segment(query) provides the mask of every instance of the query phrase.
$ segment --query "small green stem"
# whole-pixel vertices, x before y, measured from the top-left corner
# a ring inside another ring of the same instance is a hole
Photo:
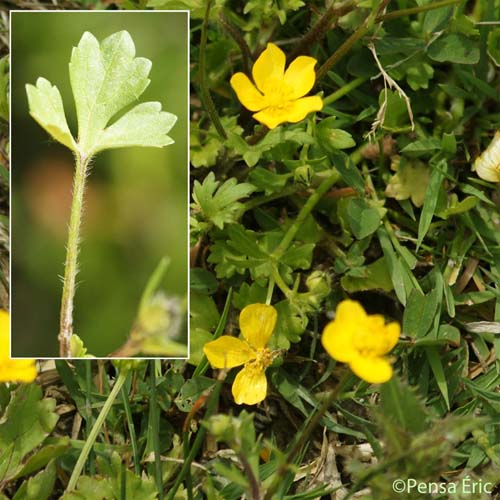
[[[327,411],[332,403],[338,396],[343,388],[347,380],[350,375],[350,371],[345,371],[338,383],[332,390],[317,411],[313,415],[307,424],[300,436],[295,442],[287,455],[284,463],[279,466],[271,483],[266,492],[264,500],[271,500],[271,499],[282,482],[285,474],[296,456],[307,442],[313,430]]]
[[[266,297],[266,304],[269,305],[271,304],[274,287],[275,283],[274,278],[272,275],[269,279],[267,296]]]
[[[329,177],[324,180],[310,197],[301,209],[296,219],[287,231],[279,245],[272,254],[272,258],[276,261],[281,258],[293,240],[295,236],[307,217],[326,192],[339,180],[341,176],[337,171],[332,171]],[[278,281],[276,282],[279,286]]]
[[[73,192],[73,196],[68,234],[67,248],[60,315],[60,328],[58,337],[60,345],[60,357],[71,357],[71,351],[70,342],[73,334],[73,302],[75,291],[76,281],[76,277],[78,270],[78,249],[80,234],[80,229],[83,210],[83,200],[87,170],[90,161],[90,157],[86,157],[77,151],[75,156],[76,160],[76,168],[74,177]]]
[[[272,278],[278,287],[287,298],[289,298],[293,293],[293,292],[284,281],[279,272],[277,265],[273,265],[272,268]]]
[[[368,77],[358,77],[340,88],[322,100],[325,106],[334,102],[338,100],[368,80]]]
[[[398,18],[420,13],[464,2],[461,0],[441,0],[443,1],[434,2],[424,5],[411,8],[403,9],[395,11],[385,14],[378,16],[375,21],[376,23],[392,20]]]
[[[141,471],[140,466],[140,458],[137,443],[137,439],[131,410],[128,396],[124,386],[122,388],[121,393],[127,421],[127,424],[129,431],[134,463],[134,469],[137,476],[140,476]]]
[[[119,371],[119,375],[94,424],[85,443],[72,473],[66,489],[68,493],[74,490],[77,482],[82,472],[84,465],[105,420],[114,402],[127,378],[127,370]]]

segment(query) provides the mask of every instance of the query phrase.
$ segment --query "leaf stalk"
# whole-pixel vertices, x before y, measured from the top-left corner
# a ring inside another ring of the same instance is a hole
[[[78,151],[75,156],[75,171],[73,187],[73,195],[68,235],[62,296],[61,302],[59,339],[60,351],[60,357],[71,357],[71,338],[73,334],[73,304],[76,285],[76,277],[78,270],[78,257],[81,223],[83,212],[83,200],[85,188],[85,182],[88,168],[91,158]]]

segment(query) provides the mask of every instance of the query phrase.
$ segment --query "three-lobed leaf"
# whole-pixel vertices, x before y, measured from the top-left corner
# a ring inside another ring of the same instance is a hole
[[[162,147],[174,142],[167,134],[178,118],[172,114],[161,110],[161,104],[157,102],[149,102],[138,104],[108,127],[109,122],[126,107],[138,99],[150,82],[148,76],[152,63],[146,58],[135,57],[135,46],[130,34],[124,30],[105,38],[101,43],[89,32],[84,33],[77,47],[73,48],[69,67],[71,84],[76,106],[78,125],[78,142],[74,140],[67,123],[59,89],[43,78],[38,78],[36,87],[32,85],[26,85],[31,116],[57,140],[71,149],[85,156],[91,156],[100,151],[112,148],[134,146]]]

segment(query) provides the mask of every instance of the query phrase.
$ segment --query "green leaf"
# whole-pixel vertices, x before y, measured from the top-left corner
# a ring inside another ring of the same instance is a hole
[[[332,125],[338,121],[335,117],[330,117],[323,120],[317,125],[316,130],[317,138],[320,145],[326,152],[333,153],[340,149],[344,149],[356,146],[356,144],[350,133],[339,128],[334,128]]]
[[[213,335],[209,331],[199,328],[191,328],[190,333],[190,351],[189,356],[188,363],[195,366],[199,365],[204,357],[203,348],[206,343],[213,340]]]
[[[498,68],[500,65],[500,28],[496,28],[489,32],[488,37],[487,43],[488,51],[489,56],[490,56]]]
[[[190,296],[190,308],[189,312],[190,318],[190,327],[193,329],[198,328],[209,331],[215,329],[220,319],[220,315],[213,299],[207,295],[195,291],[191,291]]]
[[[396,295],[401,304],[406,305],[406,296],[404,272],[402,264],[395,252],[392,244],[385,228],[381,227],[377,232],[380,243],[386,262]]]
[[[448,387],[442,361],[438,354],[436,347],[426,347],[425,350],[427,357],[435,378],[436,382],[443,397],[446,403],[448,410],[450,409],[450,405],[448,391]]]
[[[409,119],[407,106],[405,100],[396,91],[388,90],[381,90],[379,96],[379,105],[382,106],[386,101],[386,107],[382,125],[383,129],[394,132],[400,132],[406,130],[409,126]]]
[[[34,472],[45,466],[52,460],[66,453],[71,446],[69,437],[65,436],[58,439],[57,443],[46,445],[36,451],[26,460],[21,469],[16,476],[16,479]]]
[[[291,246],[285,253],[280,260],[285,264],[295,269],[310,269],[315,244],[311,243],[307,244],[298,244],[298,243]]]
[[[465,198],[459,202],[458,197],[455,193],[451,193],[448,199],[448,207],[435,214],[439,217],[443,219],[447,219],[451,216],[466,212],[470,210],[475,207],[478,203],[478,198],[473,196],[469,196]]]
[[[130,146],[139,146],[162,147],[173,142],[171,138],[166,135],[176,121],[176,116],[161,110],[161,105],[156,102],[141,103],[122,116],[113,124],[106,128],[110,120],[141,95],[150,82],[147,77],[151,68],[151,61],[144,58],[136,58],[134,42],[128,32],[121,31],[106,38],[101,43],[89,32],[84,33],[77,47],[73,49],[69,66],[71,85],[75,100],[78,122],[78,146],[74,142],[65,120],[61,97],[59,91],[43,78],[38,78],[37,87],[28,85],[27,90],[31,115],[54,137],[72,150],[78,150],[83,156],[90,156],[105,149]]]
[[[381,405],[381,409],[384,414],[392,419],[402,430],[412,433],[419,433],[424,431],[428,426],[428,416],[424,404],[415,393],[414,389],[401,382],[398,377],[393,376],[391,380],[380,387]]]
[[[218,286],[218,282],[214,275],[209,271],[203,268],[196,267],[190,270],[190,290],[208,294],[213,294],[217,290]]]
[[[157,491],[154,479],[143,473],[142,477],[135,474],[131,471],[122,466],[122,457],[116,452],[112,452],[110,463],[102,457],[97,457],[97,464],[100,475],[106,477],[108,483],[113,496],[111,497],[116,499],[120,498],[144,500],[155,500],[157,497]],[[122,483],[125,487],[123,491]],[[125,478],[121,477],[125,474]]]
[[[235,222],[242,207],[242,205],[238,200],[246,197],[256,190],[252,184],[246,183],[242,183],[238,184],[236,178],[230,178],[222,184],[215,180],[214,172],[210,172],[201,184],[197,181],[194,182],[193,197],[195,204],[190,205],[194,210],[196,216],[212,224],[221,229],[227,224]]]
[[[188,412],[192,409],[193,405],[204,392],[215,385],[215,381],[211,378],[200,376],[189,379],[185,382],[180,390],[175,402],[179,409],[184,412]]]
[[[418,338],[423,337],[429,330],[433,322],[440,300],[439,294],[437,288],[434,288],[429,294],[425,295],[417,289],[413,289],[409,295],[403,318],[403,333],[407,335]]]
[[[41,444],[54,428],[59,418],[54,411],[56,402],[51,398],[42,398],[42,392],[39,386],[32,384],[27,384],[18,387],[13,395],[0,424],[0,486],[11,478],[15,477],[22,468],[22,462],[25,456]]]
[[[114,496],[110,485],[107,478],[81,476],[77,483],[77,487],[75,491],[66,493],[61,498],[61,500],[114,500]]]
[[[281,190],[293,174],[277,174],[265,168],[257,167],[250,172],[249,179],[253,185],[268,194]]]
[[[401,152],[406,153],[419,153],[432,152],[436,150],[441,150],[441,140],[431,137],[428,138],[424,138],[410,143],[401,150]]]
[[[385,257],[382,257],[374,262],[361,268],[356,268],[356,275],[352,274],[349,272],[341,278],[341,285],[344,290],[350,293],[376,289],[381,289],[387,292],[393,290],[393,285],[389,271],[387,266]]]
[[[27,83],[26,88],[31,116],[55,139],[73,151],[77,151],[77,146],[69,129],[65,115],[61,96],[58,88],[45,79],[41,77],[37,78],[36,87]]]
[[[87,349],[84,344],[82,339],[77,335],[73,334],[70,341],[70,350],[72,357],[79,358],[92,358],[93,356],[87,352]]]
[[[40,472],[35,476],[24,482],[18,490],[12,500],[47,500],[51,495],[54,487],[56,474],[55,462],[53,459],[44,470]]]
[[[357,239],[362,239],[374,233],[378,228],[381,221],[381,217],[379,212],[375,207],[371,207],[363,198],[353,198],[349,200],[346,211],[347,215],[347,219],[352,232]]]
[[[419,222],[417,248],[420,246],[429,228],[436,209],[439,193],[444,176],[444,171],[447,167],[447,164],[445,160],[441,160],[432,170],[427,191],[426,192],[423,206]]]
[[[136,106],[113,124],[102,132],[98,142],[93,151],[93,153],[107,149],[133,146],[150,147],[163,147],[175,142],[167,134],[176,122],[177,117],[170,113],[161,111],[161,103],[157,102],[146,102]]]
[[[365,182],[359,170],[354,164],[349,156],[342,152],[338,152],[331,155],[331,160],[333,165],[340,173],[344,181],[350,186],[356,189],[360,193],[364,193],[365,189]]]
[[[478,43],[470,38],[458,33],[452,33],[439,38],[429,46],[427,52],[430,58],[439,62],[450,62],[460,64],[477,64],[479,61],[480,53]]]

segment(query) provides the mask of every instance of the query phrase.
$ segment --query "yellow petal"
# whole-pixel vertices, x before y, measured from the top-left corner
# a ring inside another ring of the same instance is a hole
[[[270,107],[264,109],[253,115],[255,119],[264,124],[269,128],[272,129],[282,123],[287,122],[295,123],[300,121],[305,118],[308,113],[321,110],[323,106],[323,102],[319,96],[311,96],[295,100],[296,101],[286,101],[283,105]]]
[[[11,359],[1,363],[0,370],[0,382],[31,382],[36,378],[37,374],[35,360],[27,359]]]
[[[352,371],[359,377],[367,382],[372,384],[383,383],[389,380],[392,376],[393,370],[391,365],[387,359],[382,357],[364,357],[358,356],[350,361],[349,365]]]
[[[324,347],[328,354],[337,361],[344,362],[348,362],[358,355],[354,345],[352,335],[350,335],[350,330],[346,330],[345,326],[346,325],[335,320],[328,324],[323,331],[321,340]]]
[[[239,72],[233,75],[230,81],[230,83],[238,98],[242,105],[251,111],[259,111],[265,107],[265,102],[264,98],[244,73]]]
[[[243,336],[251,346],[257,349],[265,347],[269,340],[273,332],[277,318],[277,311],[273,306],[264,304],[250,304],[243,309],[240,314],[239,321],[241,332]]]
[[[232,392],[234,399],[237,404],[245,404],[250,405],[257,404],[265,399],[267,392],[267,380],[264,371],[255,368],[251,366],[246,366],[237,374],[232,386]]]
[[[286,59],[285,55],[282,50],[272,43],[268,43],[266,49],[261,54],[255,63],[252,69],[252,73],[253,79],[257,87],[263,93],[268,87],[269,82],[282,82],[284,77],[284,71]]]
[[[355,322],[358,323],[363,322],[367,319],[367,315],[364,309],[359,302],[350,299],[346,299],[339,303],[337,307],[335,317],[335,321],[343,323],[349,323],[351,324]]]
[[[248,361],[255,358],[254,351],[249,347],[247,343],[237,338],[230,336],[222,336],[215,340],[207,343],[206,343],[203,348],[204,353],[212,366],[216,368],[223,368],[227,369],[242,365]]]
[[[395,346],[399,339],[401,329],[399,323],[395,322],[390,322],[385,327],[384,343],[383,348],[384,349],[382,353],[385,354],[389,353]]]
[[[10,359],[10,324],[8,312],[0,310],[0,382],[31,382],[36,378],[37,373],[35,360],[29,359]]]
[[[285,72],[284,77],[285,83],[293,90],[290,95],[290,99],[296,99],[305,95],[311,90],[314,84],[316,76],[315,74],[314,67],[317,61],[314,58],[306,56],[300,56],[291,63]]]

